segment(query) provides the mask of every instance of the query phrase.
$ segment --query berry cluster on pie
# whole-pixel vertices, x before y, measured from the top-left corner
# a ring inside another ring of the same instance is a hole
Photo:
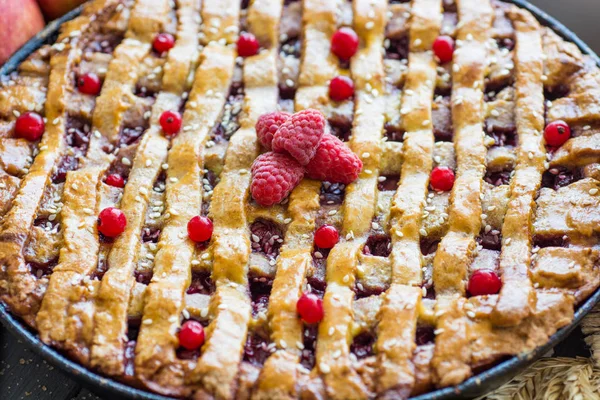
[[[38,49],[14,73],[0,78],[0,298],[5,307],[35,331],[43,342],[98,373],[167,396],[202,399],[400,399],[458,384],[509,357],[531,351],[572,320],[575,308],[600,286],[600,71],[594,60],[538,22],[527,10],[497,0],[175,0],[92,0],[78,17],[64,24],[55,43]]]

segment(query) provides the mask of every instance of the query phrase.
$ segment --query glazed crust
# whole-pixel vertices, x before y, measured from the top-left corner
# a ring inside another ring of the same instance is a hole
[[[168,396],[199,399],[404,398],[461,382],[505,357],[523,353],[545,344],[555,331],[571,322],[575,308],[600,286],[600,72],[590,59],[518,7],[493,0],[420,0],[399,4],[378,0],[238,1],[188,0],[94,0],[86,5],[81,16],[65,24],[56,43],[36,51],[14,74],[0,79],[0,295],[4,304],[39,334],[41,340],[100,374]],[[331,133],[340,136],[365,165],[358,179],[347,186],[304,179],[283,203],[264,209],[249,197],[252,161],[262,152],[254,128],[259,115],[279,109],[297,111],[310,108],[322,111]],[[504,282],[498,295],[470,296],[466,287],[470,274],[481,268],[494,270]],[[125,231],[112,241],[97,233],[97,213],[110,205],[122,209],[128,221]],[[29,110],[46,117],[46,130],[40,142],[28,142],[14,135],[15,118]],[[352,26],[361,44],[349,63],[341,62],[330,50],[331,37],[340,26]],[[305,324],[297,315],[296,303],[304,291],[312,291],[323,298],[324,318],[316,327]],[[190,318],[205,325],[206,341],[197,352],[180,348],[177,331]],[[559,118],[570,124],[573,136],[557,150],[544,145],[544,125]],[[215,229],[210,241],[196,245],[187,236],[187,220],[199,214],[211,217]],[[337,75],[350,75],[355,86],[354,98],[336,103],[328,95],[328,82]],[[436,166],[452,167],[457,177],[451,192],[437,193],[429,187],[429,175]],[[313,247],[313,232],[324,223],[337,227],[341,240],[330,251]],[[441,65],[431,49],[440,33],[452,35],[457,43],[452,62]],[[165,110],[181,110],[183,129],[173,138],[163,135],[158,119]],[[242,31],[253,33],[262,47],[256,56],[238,58],[234,44]],[[78,93],[75,76],[95,72],[104,82],[98,97]],[[175,35],[175,46],[163,55],[151,48],[155,36],[163,31]],[[107,185],[104,178],[114,172],[127,180],[124,189]]]

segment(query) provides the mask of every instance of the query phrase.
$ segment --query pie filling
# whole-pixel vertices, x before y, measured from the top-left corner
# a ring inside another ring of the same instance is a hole
[[[544,344],[555,331],[571,322],[575,308],[600,286],[600,71],[593,60],[543,26],[529,12],[498,0],[353,0],[251,1],[229,0],[93,0],[78,18],[64,25],[57,41],[34,52],[14,73],[0,78],[0,297],[9,310],[38,332],[41,340],[98,373],[161,394],[182,398],[404,398],[460,383],[499,362]],[[261,115],[278,111],[292,113],[311,108],[321,113],[331,143],[354,152],[362,167],[355,181],[303,179],[279,202],[267,207],[251,194],[257,157],[270,150],[258,143],[255,125]],[[330,82],[337,77],[342,85],[331,90]]]

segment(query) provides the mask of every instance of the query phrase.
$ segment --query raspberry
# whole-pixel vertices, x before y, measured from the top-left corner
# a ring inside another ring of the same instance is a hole
[[[306,171],[308,176],[313,179],[335,183],[339,183],[348,184],[357,179],[363,165],[361,160],[340,140],[336,137],[330,134],[323,135],[323,137],[316,153],[314,157],[306,167]]]
[[[255,126],[258,139],[262,146],[271,151],[271,145],[274,135],[281,125],[291,117],[291,114],[284,112],[272,112],[260,116]]]
[[[302,165],[307,165],[315,154],[325,130],[325,119],[321,112],[313,109],[307,109],[294,114],[278,129],[273,138],[272,145],[273,152],[287,152]]]
[[[285,199],[298,183],[302,180],[304,173],[303,168],[294,160],[287,155],[272,152],[268,152],[257,157],[252,166],[252,174],[251,193],[256,202],[263,206],[270,206],[280,202]]]

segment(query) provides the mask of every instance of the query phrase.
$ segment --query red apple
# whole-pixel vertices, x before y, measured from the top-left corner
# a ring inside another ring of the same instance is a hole
[[[84,2],[86,0],[37,0],[47,20],[50,21],[55,19],[63,15],[69,11],[73,9]]]
[[[0,0],[0,39],[0,64],[4,63],[13,53],[45,26],[44,18],[35,0]]]

